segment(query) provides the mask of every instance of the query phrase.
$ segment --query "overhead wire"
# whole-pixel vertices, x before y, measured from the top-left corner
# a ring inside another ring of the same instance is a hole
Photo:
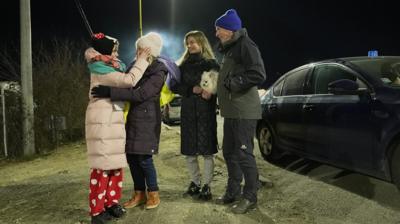
[[[93,37],[93,32],[90,25],[88,20],[85,14],[81,4],[79,0],[75,0],[75,2],[79,12],[81,15],[85,25],[91,37],[92,35]]]

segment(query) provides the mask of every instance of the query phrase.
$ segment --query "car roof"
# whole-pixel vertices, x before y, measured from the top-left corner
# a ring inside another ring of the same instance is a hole
[[[337,63],[347,65],[357,62],[369,60],[386,60],[384,59],[391,60],[399,60],[400,62],[400,56],[378,56],[374,57],[362,56],[358,56],[356,57],[346,57],[329,59],[312,62],[303,65],[290,70],[280,77],[277,81],[281,79],[289,74],[293,73],[293,72],[308,68],[314,67],[315,65],[327,63]]]
[[[360,56],[356,57],[347,57],[331,59],[323,60],[318,62],[314,62],[314,63],[318,63],[335,62],[339,62],[343,61],[352,62],[370,60],[380,60],[389,59],[391,60],[396,59],[400,60],[400,56],[379,56],[373,57],[363,56]]]
[[[373,57],[363,56],[359,56],[357,57],[348,57],[338,58],[328,59],[312,62],[300,66],[288,71],[289,72],[284,73],[284,75],[300,70],[307,68],[309,68],[315,66],[316,64],[333,63],[338,63],[343,64],[347,62],[351,62],[350,63],[359,61],[372,60],[380,60],[384,59],[395,60],[400,60],[400,56],[379,56]]]

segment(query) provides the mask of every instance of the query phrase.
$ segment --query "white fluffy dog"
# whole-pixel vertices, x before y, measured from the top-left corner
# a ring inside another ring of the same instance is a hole
[[[202,77],[201,75],[200,87],[202,88],[206,91],[213,94],[216,94],[217,90],[217,86],[218,72],[214,70],[209,70],[211,71],[206,72],[208,71],[203,72]]]

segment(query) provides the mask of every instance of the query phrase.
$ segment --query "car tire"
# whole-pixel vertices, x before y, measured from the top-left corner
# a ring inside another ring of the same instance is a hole
[[[276,145],[274,136],[269,127],[265,122],[260,122],[257,129],[257,138],[261,155],[265,160],[270,161],[270,162],[275,161],[282,157],[282,154]]]
[[[390,168],[391,166],[391,173],[392,181],[397,187],[400,191],[400,143],[397,143],[395,146],[393,154],[392,153]]]

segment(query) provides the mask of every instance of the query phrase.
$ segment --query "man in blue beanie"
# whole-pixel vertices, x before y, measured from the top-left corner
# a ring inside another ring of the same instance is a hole
[[[221,112],[221,116],[224,117],[223,138],[223,155],[226,162],[228,173],[228,179],[225,194],[217,199],[216,203],[221,204],[230,204],[238,200],[241,201],[232,207],[232,212],[240,214],[247,212],[248,210],[256,207],[257,200],[258,172],[255,159],[253,152],[254,144],[253,139],[255,135],[257,120],[261,118],[261,106],[258,94],[257,88],[266,78],[265,70],[262,58],[259,50],[256,44],[248,37],[246,29],[242,27],[241,19],[233,8],[227,11],[215,21],[216,35],[220,41],[218,49],[223,55],[223,63],[218,78],[217,95]],[[244,176],[245,184],[242,191],[241,187],[241,183]]]

